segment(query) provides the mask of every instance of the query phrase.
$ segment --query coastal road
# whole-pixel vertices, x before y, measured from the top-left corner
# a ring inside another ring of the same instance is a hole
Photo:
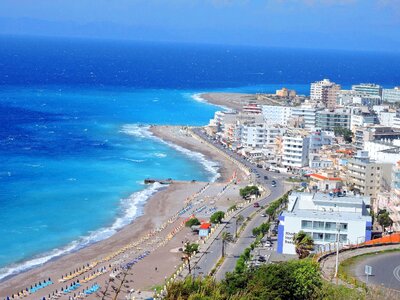
[[[400,251],[381,253],[368,255],[361,259],[357,261],[353,268],[350,270],[360,281],[367,282],[367,277],[365,274],[365,265],[368,265],[372,267],[372,276],[368,276],[368,283],[376,285],[382,286],[400,291]],[[399,295],[400,298],[400,292]]]
[[[231,272],[234,270],[237,261],[239,257],[250,244],[254,242],[255,238],[252,234],[252,229],[259,226],[263,223],[267,221],[267,217],[263,217],[262,213],[266,209],[262,209],[261,212],[257,212],[253,218],[247,225],[244,229],[235,243],[229,244],[226,251],[227,255],[223,263],[216,274],[216,279],[221,280],[225,278],[226,272]],[[284,187],[282,182],[277,182],[277,186],[275,188],[271,188],[271,194],[259,201],[261,206],[266,206],[267,204],[284,195],[285,192]],[[246,213],[252,214],[256,210],[252,206],[248,207]],[[242,213],[243,217],[245,215]]]
[[[242,163],[251,170],[253,176],[256,182],[263,186],[270,191],[269,195],[257,201],[261,206],[265,206],[269,203],[282,196],[285,192],[284,184],[283,180],[289,175],[279,173],[271,172],[261,168],[258,168],[253,164],[241,156],[225,147],[221,144],[214,140],[209,138],[202,130],[197,128],[192,130],[203,139],[211,143],[217,148],[229,155],[233,158]],[[240,255],[255,239],[252,235],[252,229],[257,226],[266,221],[266,218],[261,216],[262,209],[253,207],[253,204],[242,210],[240,213],[245,219],[258,210],[256,215],[245,228],[240,237],[235,244],[228,245],[227,250],[228,255],[217,274],[217,279],[223,279],[226,272],[233,270]],[[220,237],[225,230],[235,236],[236,225],[233,218],[230,223],[224,225],[225,227],[211,245],[205,254],[201,258],[194,268],[193,276],[204,276],[210,273],[220,258],[222,253],[222,243]],[[276,180],[276,187],[271,186],[271,180]]]
[[[226,253],[229,253],[220,269],[227,271],[232,271],[236,264],[238,258],[245,248],[249,246],[255,239],[252,235],[252,229],[257,226],[266,221],[266,218],[261,216],[261,212],[265,209],[255,208],[251,205],[242,210],[240,213],[245,219],[255,212],[257,212],[255,217],[248,223],[237,242],[233,244],[228,244]],[[231,233],[233,237],[235,235],[236,227],[235,220],[233,219],[228,223],[221,226],[226,226],[212,243],[206,253],[201,258],[194,268],[193,273],[194,276],[204,276],[210,273],[220,258],[222,253],[222,245],[221,236],[224,231]],[[284,194],[284,188],[283,183],[277,181],[277,186],[271,190],[271,194],[268,196],[257,201],[262,206],[266,205]]]

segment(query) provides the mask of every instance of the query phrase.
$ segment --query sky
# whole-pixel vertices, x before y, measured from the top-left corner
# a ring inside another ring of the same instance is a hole
[[[144,41],[199,43],[264,46],[269,47],[319,48],[331,49],[400,51],[400,0],[0,0],[0,34],[13,35],[28,35],[91,38],[124,39]]]

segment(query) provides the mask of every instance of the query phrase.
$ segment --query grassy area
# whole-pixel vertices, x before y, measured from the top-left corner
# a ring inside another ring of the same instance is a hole
[[[225,257],[221,257],[218,261],[213,269],[211,270],[209,275],[212,276],[214,276],[217,271],[223,263],[225,259]]]
[[[155,286],[152,286],[148,289],[145,290],[157,291],[155,292],[157,293],[161,292],[162,288],[163,290],[164,285],[153,285]]]
[[[351,284],[356,287],[360,287],[364,289],[367,289],[366,284],[363,282],[356,279],[351,272],[351,270],[355,264],[359,263],[362,260],[370,256],[373,256],[377,254],[382,254],[387,253],[396,252],[400,251],[400,249],[389,249],[387,250],[379,251],[368,253],[367,253],[352,257],[343,261],[339,266],[338,271],[339,278]]]

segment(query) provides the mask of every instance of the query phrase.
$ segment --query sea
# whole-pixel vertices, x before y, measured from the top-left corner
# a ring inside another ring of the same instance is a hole
[[[149,197],[160,189],[160,185],[145,186],[142,181],[148,177],[184,180],[216,180],[218,176],[218,164],[197,153],[162,141],[151,135],[148,129],[151,124],[190,125],[205,125],[220,108],[206,103],[198,95],[209,91],[254,93],[261,92],[272,92],[284,86],[296,90],[301,94],[309,94],[309,82],[329,78],[349,88],[353,83],[374,82],[390,87],[400,84],[400,54],[325,50],[285,49],[214,45],[139,42],[127,41],[8,36],[0,36],[0,280],[42,264],[50,260],[109,237],[143,213],[143,207]]]

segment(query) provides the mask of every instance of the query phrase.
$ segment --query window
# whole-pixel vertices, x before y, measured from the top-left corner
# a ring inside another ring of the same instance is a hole
[[[312,226],[312,221],[304,220],[303,219],[301,224],[303,225],[301,225],[303,229],[306,228],[310,228],[311,230]]]
[[[336,223],[334,222],[326,222],[325,225],[325,229],[328,230],[336,230]]]
[[[313,228],[315,229],[319,229],[323,230],[324,228],[324,222],[320,221],[314,221],[313,224]]]
[[[336,234],[328,233],[326,233],[325,236],[325,241],[328,242],[332,242],[336,241]]]
[[[346,223],[340,223],[340,231],[347,231],[348,227],[348,224]]]
[[[347,241],[347,234],[340,234],[339,239],[340,242],[342,243],[346,243]]]
[[[312,236],[315,242],[316,241],[323,241],[324,236],[323,233],[313,233],[313,236]]]

